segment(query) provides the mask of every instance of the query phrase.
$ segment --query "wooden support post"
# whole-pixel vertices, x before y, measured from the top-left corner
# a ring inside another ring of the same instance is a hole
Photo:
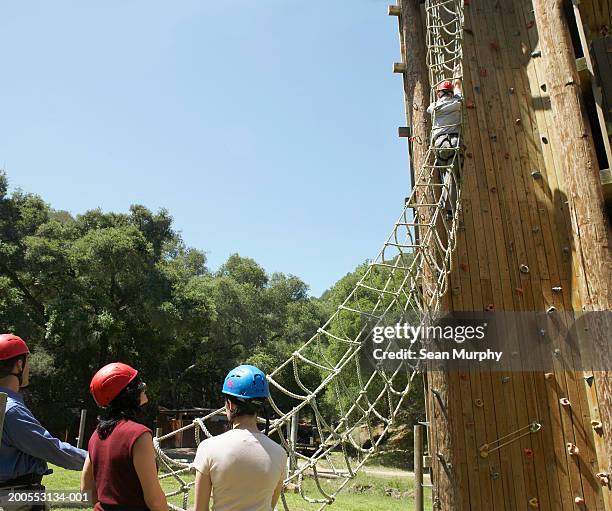
[[[7,397],[8,397],[6,393],[1,393],[0,391],[0,441],[1,443],[3,432],[3,427],[6,408],[7,401]]]
[[[423,434],[424,426],[420,424],[414,426],[414,463],[415,511],[424,511],[424,499],[423,476]]]
[[[388,12],[389,16],[400,16],[401,14],[401,7],[398,5],[390,5],[388,9]]]
[[[77,447],[81,449],[83,448],[84,439],[85,433],[85,426],[86,422],[87,410],[86,409],[82,409],[81,411],[79,427],[79,431],[77,441]]]
[[[553,114],[560,122],[556,123],[562,166],[568,189],[568,204],[572,225],[572,234],[576,256],[573,262],[573,273],[578,274],[578,290],[586,311],[612,311],[612,294],[610,289],[612,260],[612,232],[607,222],[597,159],[590,126],[582,100],[575,58],[562,0],[534,0],[535,16],[540,38],[540,43],[547,71],[547,81]],[[612,467],[612,380],[607,373],[601,373],[601,377],[595,378],[599,403],[599,410],[604,431],[605,456],[598,452],[600,462]],[[599,323],[591,326],[589,334],[593,336],[598,354],[605,358],[601,362],[604,368],[612,368],[612,361],[607,341],[611,325],[604,324],[605,318],[601,313]]]

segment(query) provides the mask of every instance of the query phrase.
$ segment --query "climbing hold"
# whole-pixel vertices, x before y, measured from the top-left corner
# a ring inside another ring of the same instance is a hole
[[[492,469],[490,473],[490,476],[492,480],[496,480],[499,479],[500,475],[499,472],[498,472],[493,469]]]
[[[511,379],[509,376],[503,376],[501,380],[502,384],[508,383]]]
[[[594,377],[591,373],[591,375],[584,376],[585,381],[589,386],[593,386],[592,385],[594,381]]]
[[[485,307],[485,311],[490,312],[494,311],[495,309],[495,308],[494,304],[490,303]]]
[[[541,172],[539,170],[535,170],[531,172],[531,177],[535,179],[540,179],[542,176]]]
[[[459,266],[460,267],[462,271],[467,272],[469,271],[469,267],[468,263],[460,263]]]
[[[480,86],[478,85],[474,85],[474,87],[473,87],[475,92],[480,92]]]
[[[457,295],[459,295],[461,290],[460,291],[460,287],[453,287],[452,290],[452,294],[456,296]]]
[[[571,404],[568,398],[564,397],[562,398],[560,398],[559,403],[564,407],[570,407],[571,405]]]
[[[579,448],[574,444],[570,442],[569,442],[566,444],[567,450],[570,456],[575,456],[579,454]]]
[[[562,291],[562,287],[560,286],[554,286],[556,287],[552,287],[552,291],[556,293],[560,293]]]
[[[544,378],[547,380],[552,380],[554,377],[554,373],[550,372],[548,372],[544,374]]]
[[[546,330],[542,328],[539,331],[539,333],[541,337],[545,337],[546,333]]]
[[[585,501],[582,497],[576,496],[574,500],[575,504],[580,506],[584,506],[585,502]]]
[[[466,421],[465,423],[466,427],[471,427],[475,425],[474,421]]]
[[[467,373],[460,373],[460,379],[465,381],[469,379],[469,374]]]
[[[601,421],[597,420],[592,420],[591,423],[593,429],[598,432],[603,431],[603,425]]]
[[[509,87],[509,92],[510,94],[514,94],[515,90],[512,86],[510,89]]]
[[[525,456],[525,457],[529,458],[529,459],[533,457],[533,450],[529,448],[525,448],[524,447],[523,452]]]
[[[470,109],[474,109],[475,108],[475,104],[473,100],[471,99],[467,99],[465,103],[466,107],[466,108]]]
[[[558,348],[556,348],[553,352],[555,356],[559,357],[561,354],[561,350]]]
[[[493,142],[497,141],[497,135],[494,133],[490,135],[490,138]]]
[[[500,50],[500,46],[498,42],[494,41],[491,41],[489,45],[491,50],[495,51],[499,51]]]
[[[523,264],[521,264],[519,268],[520,272],[526,274],[528,274],[530,271],[529,267],[527,265]]]
[[[514,31],[513,34],[515,36],[520,36],[521,33],[520,30],[516,30],[518,31]]]
[[[602,486],[609,486],[610,484],[610,474],[606,472],[600,472],[596,474],[596,476]]]
[[[542,91],[546,92],[547,88],[547,86],[545,83],[540,86],[540,87]]]
[[[543,136],[542,138],[541,136],[541,139],[544,144],[548,144],[548,140],[547,137]]]
[[[541,57],[542,53],[541,54],[541,50],[536,50],[531,53],[531,57],[534,58]]]
[[[520,125],[522,121],[520,120],[522,119],[518,118],[515,120],[515,124],[518,125]]]
[[[519,353],[515,351],[511,353],[511,355],[513,358],[517,358],[519,355]]]
[[[483,444],[479,449],[480,456],[483,458],[487,458],[489,454],[489,448],[488,444]]]
[[[529,506],[533,508],[539,508],[539,503],[538,499],[534,497],[529,500]]]
[[[523,295],[524,293],[524,292],[523,288],[517,287],[516,289],[515,287],[515,292],[519,295]]]
[[[474,404],[475,406],[480,408],[484,406],[484,401],[480,398],[478,398],[474,400]]]
[[[532,232],[536,233],[540,231],[540,227],[536,225],[537,226],[532,227]]]
[[[464,6],[469,6],[470,4],[470,0],[464,0]]]
[[[505,153],[504,156],[505,159],[509,159],[510,158],[510,154],[509,153]]]
[[[486,77],[487,75],[487,69],[485,68],[479,68],[479,75],[482,77]]]
[[[551,314],[556,311],[556,307],[552,306],[550,306],[546,311],[547,314]]]
[[[466,158],[467,158],[471,159],[473,156],[471,152],[466,152],[468,153],[465,153]]]
[[[532,20],[530,21],[526,24],[526,28],[529,29],[533,28],[534,24],[535,26],[535,22],[536,21]]]

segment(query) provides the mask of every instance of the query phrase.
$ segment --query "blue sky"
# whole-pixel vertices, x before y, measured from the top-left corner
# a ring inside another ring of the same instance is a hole
[[[187,245],[206,251],[211,270],[216,268],[233,252],[253,258],[269,272],[279,271],[300,276],[317,296],[362,261],[375,256],[401,210],[410,185],[406,141],[397,138],[397,127],[405,124],[401,77],[391,74],[391,63],[400,59],[397,20],[386,15],[388,1],[368,0],[248,0],[196,1],[116,0],[89,2],[55,0],[47,1],[3,2],[0,7],[0,43],[3,49],[0,89],[0,165],[6,169],[12,187],[40,194],[55,208],[77,214],[99,206],[106,211],[125,211],[135,202],[153,209],[168,208]]]

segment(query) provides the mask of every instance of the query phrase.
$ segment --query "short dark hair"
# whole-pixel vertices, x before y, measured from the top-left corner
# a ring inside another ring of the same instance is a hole
[[[16,364],[20,360],[22,360],[25,367],[25,361],[27,357],[26,353],[12,358],[0,361],[0,378],[3,378],[13,373],[13,370]]]
[[[263,405],[260,401],[256,401],[244,400],[236,398],[232,396],[225,395],[226,401],[233,403],[236,407],[232,414],[232,418],[243,416],[248,416],[257,415],[263,409]]]

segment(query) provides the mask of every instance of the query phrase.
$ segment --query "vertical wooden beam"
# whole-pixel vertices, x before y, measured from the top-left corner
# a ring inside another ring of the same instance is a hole
[[[612,311],[611,281],[612,255],[611,248],[612,232],[607,221],[598,165],[591,130],[581,98],[581,92],[569,30],[565,19],[562,0],[533,0],[541,47],[547,71],[547,82],[549,88],[552,112],[559,121],[556,125],[561,151],[562,168],[568,188],[568,203],[572,224],[572,234],[575,251],[574,272],[578,272],[578,287],[586,311]],[[599,410],[604,428],[607,467],[600,467],[608,470],[612,463],[612,382],[609,374],[597,379],[599,404]],[[611,325],[599,323],[592,326],[590,332],[602,357],[603,368],[610,369],[612,362],[607,341]],[[598,317],[604,321],[604,313]]]
[[[414,425],[414,474],[415,480],[414,484],[415,492],[415,511],[424,511],[423,465],[423,434],[424,426],[420,424]]]
[[[79,431],[77,441],[77,447],[79,448],[83,448],[85,431],[85,427],[86,421],[87,411],[86,409],[82,409],[81,411],[79,427]]]

